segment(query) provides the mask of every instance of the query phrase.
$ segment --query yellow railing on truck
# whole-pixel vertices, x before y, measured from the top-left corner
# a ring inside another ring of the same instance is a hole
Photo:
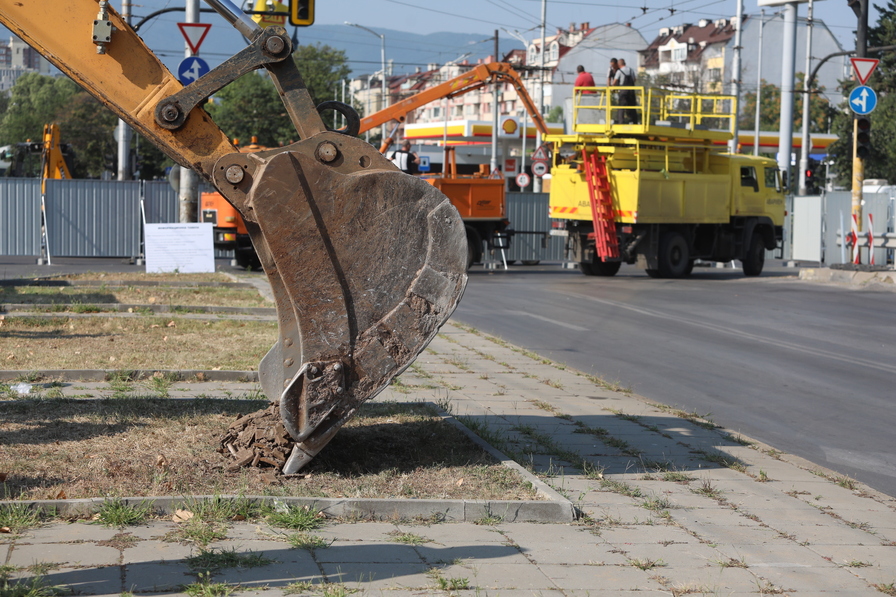
[[[573,100],[573,135],[563,135],[563,142],[578,134],[611,136],[646,135],[673,139],[714,140],[726,140],[732,138],[736,121],[736,101],[734,96],[684,93],[657,88],[639,87],[579,87],[574,89]]]

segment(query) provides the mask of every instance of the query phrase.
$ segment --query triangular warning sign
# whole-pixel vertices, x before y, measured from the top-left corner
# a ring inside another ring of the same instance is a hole
[[[532,156],[532,160],[545,161],[549,160],[547,152],[543,146],[539,146],[535,151]]]
[[[207,23],[177,23],[192,53],[196,54],[209,31],[211,24]]]
[[[859,58],[851,58],[852,65],[857,79],[861,85],[865,85],[879,63],[879,59]]]

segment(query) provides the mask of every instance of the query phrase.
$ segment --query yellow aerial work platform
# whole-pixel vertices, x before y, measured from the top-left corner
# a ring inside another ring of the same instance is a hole
[[[646,87],[575,88],[571,134],[545,136],[545,141],[554,144],[554,164],[551,181],[550,214],[554,219],[591,220],[593,214],[585,167],[586,157],[594,153],[604,156],[615,218],[618,223],[717,223],[727,221],[732,214],[731,187],[737,183],[730,160],[721,155],[725,149],[713,144],[732,139],[735,123],[735,96],[690,94]]]

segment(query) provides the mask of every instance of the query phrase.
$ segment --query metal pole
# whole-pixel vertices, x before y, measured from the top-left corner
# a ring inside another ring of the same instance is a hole
[[[192,223],[198,221],[198,174],[190,168],[181,167],[178,197],[179,201],[179,223]],[[185,23],[199,23],[199,0],[186,0],[186,6]],[[193,55],[185,41],[185,58]]]
[[[499,86],[502,84],[496,79],[493,90],[492,113],[492,133],[491,146],[490,173],[494,173],[498,168],[497,157],[498,129],[499,121]],[[494,43],[494,61],[498,62],[498,51],[499,47],[498,36],[498,30],[495,30]]]
[[[528,115],[527,110],[523,109],[522,112],[522,139],[521,162],[520,172],[525,174],[526,162],[527,134],[527,117]],[[526,190],[524,186],[521,190],[522,191]]]
[[[732,94],[735,98],[734,129],[734,134],[732,138],[729,142],[729,153],[737,153],[739,142],[739,123],[741,78],[741,58],[742,48],[741,44],[742,36],[743,0],[737,0],[737,25],[735,35],[735,42],[733,63],[732,70]]]
[[[862,232],[864,165],[863,160],[856,155],[857,139],[857,124],[854,118],[853,137],[853,166],[851,207],[853,216],[857,219],[857,231]],[[850,5],[857,16],[856,45],[856,57],[862,58],[867,56],[868,1],[869,0],[851,0]]]
[[[809,74],[811,70],[811,57],[813,30],[814,26],[813,19],[813,0],[809,0],[808,4],[807,23],[806,65],[803,86],[804,95],[802,109],[802,134],[801,153],[799,165],[799,195],[804,196],[808,194],[807,188],[806,171],[808,170],[810,146],[809,128],[810,108],[810,95]]]
[[[545,61],[545,54],[546,50],[545,46],[546,32],[545,34],[546,20],[546,0],[542,0],[541,15],[541,45],[540,68],[540,81],[537,107],[539,114],[543,115],[544,109],[544,91],[545,81],[544,77]],[[542,182],[540,177],[534,177],[533,184],[533,192],[541,192],[542,186]],[[536,147],[542,146],[542,137],[540,129],[536,134]]]
[[[388,101],[386,79],[385,43],[385,38],[384,34],[378,34],[381,40],[381,59],[382,77],[381,81],[382,103],[383,110],[388,106]],[[386,140],[387,133],[387,128],[385,122],[381,127],[381,142]]]
[[[130,156],[130,143],[132,135],[132,131],[128,124],[120,118],[116,129],[117,149],[117,180],[122,181],[131,179]],[[126,24],[130,24],[131,20],[129,0],[122,0],[121,9],[121,15]]]
[[[762,80],[762,60],[763,38],[765,20],[764,19],[765,13],[763,8],[760,12],[760,17],[757,68],[757,90],[755,96],[755,103],[754,143],[753,152],[754,156],[759,156],[760,136],[761,102]]]
[[[778,156],[777,160],[779,169],[786,175],[788,190],[792,192],[794,179],[790,176],[793,133],[794,81],[797,20],[797,3],[792,2],[783,6],[784,25],[782,49],[783,56],[782,67],[781,99]]]

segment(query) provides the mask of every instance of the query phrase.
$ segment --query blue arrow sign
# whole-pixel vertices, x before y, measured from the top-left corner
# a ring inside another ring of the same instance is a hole
[[[853,112],[859,115],[866,115],[870,113],[875,109],[877,102],[877,96],[873,89],[867,86],[858,86],[850,93],[849,100],[849,105]]]
[[[195,56],[186,58],[180,62],[178,69],[178,77],[181,83],[185,86],[196,81],[202,76],[209,72],[210,68],[207,62],[201,58]]]

